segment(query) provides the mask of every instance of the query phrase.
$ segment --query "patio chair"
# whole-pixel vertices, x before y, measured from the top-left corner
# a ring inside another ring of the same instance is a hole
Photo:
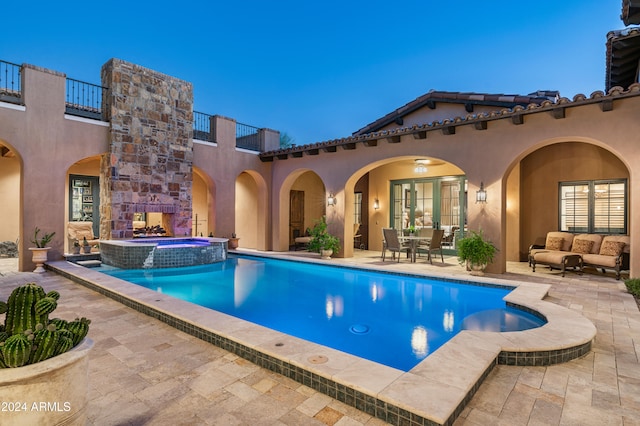
[[[396,230],[391,228],[383,228],[383,234],[384,238],[383,247],[382,260],[385,261],[386,250],[392,251],[392,258],[395,259],[396,251],[398,254],[398,261],[399,263],[401,251],[407,252],[407,256],[409,256],[410,247],[402,245],[399,240],[398,235]]]
[[[362,235],[360,232],[360,223],[354,223],[354,237],[353,235],[354,243],[354,248],[358,249],[356,248],[364,249],[364,246],[361,241]]]
[[[428,246],[423,246],[426,248],[422,249],[427,252],[429,262],[432,264],[433,263],[432,258],[432,253],[439,250],[441,255],[441,259],[442,263],[444,263],[442,242],[444,234],[444,229],[434,229],[430,243]]]

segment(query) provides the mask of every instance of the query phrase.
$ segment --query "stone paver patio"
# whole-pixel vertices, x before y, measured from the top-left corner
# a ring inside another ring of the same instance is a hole
[[[37,280],[48,290],[56,289],[62,293],[61,303],[56,312],[61,317],[87,316],[93,320],[89,336],[96,342],[90,357],[90,401],[88,409],[90,425],[190,424],[252,425],[380,425],[385,423],[303,385],[256,366],[245,360],[175,329],[50,272],[44,274],[16,273],[15,259],[1,259],[0,264],[0,297],[4,299],[15,285]],[[634,299],[626,292],[623,282],[592,271],[581,276],[570,272],[565,278],[542,267],[533,275],[525,263],[510,263],[506,274],[498,278],[551,284],[548,300],[580,313],[593,322],[598,332],[591,351],[587,356],[567,363],[548,367],[496,366],[454,425],[640,425],[640,367],[637,353],[640,347],[640,313]],[[367,264],[374,267],[408,272],[429,269],[456,274],[466,274],[453,257],[445,258],[446,265],[400,262],[382,264],[376,252],[357,251],[355,258],[331,260],[337,263]],[[306,256],[301,252],[290,255]]]

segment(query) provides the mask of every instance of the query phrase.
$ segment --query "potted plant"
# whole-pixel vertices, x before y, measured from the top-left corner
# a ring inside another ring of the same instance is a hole
[[[74,240],[73,247],[73,253],[74,255],[78,255],[80,252],[81,248],[80,244],[78,240]]]
[[[82,245],[83,251],[86,255],[87,254],[91,252],[91,247],[88,241],[87,241],[86,237],[83,237],[83,241]]]
[[[320,253],[323,259],[329,259],[332,254],[340,252],[340,240],[336,237],[328,233],[327,229],[326,216],[324,216],[319,220],[317,221],[314,227],[310,232],[311,239],[308,245],[308,250]]]
[[[30,240],[36,247],[29,248],[30,251],[32,251],[32,260],[36,265],[34,272],[39,273],[45,272],[43,265],[47,261],[48,257],[48,251],[52,248],[47,246],[51,241],[56,232],[46,233],[42,236],[39,235],[41,230],[36,226],[34,230],[34,237]]]
[[[457,245],[459,264],[465,264],[467,269],[473,275],[483,275],[483,271],[490,262],[492,262],[497,249],[492,243],[484,238],[482,231],[477,232],[471,231],[470,235],[460,240]]]
[[[7,301],[0,301],[0,314],[5,314],[4,322],[0,327],[0,388],[9,389],[13,408],[3,414],[3,423],[14,424],[84,424],[86,420],[88,385],[88,353],[94,343],[86,337],[91,321],[83,317],[71,321],[51,317],[61,295],[56,291],[45,292],[37,283],[31,282],[17,287],[12,291]],[[47,409],[42,409],[41,403],[47,403]],[[54,393],[56,398],[51,400]]]
[[[228,248],[231,249],[236,249],[238,246],[239,238],[237,238],[237,236],[235,232],[234,231],[231,235],[231,239],[230,237],[228,243]]]

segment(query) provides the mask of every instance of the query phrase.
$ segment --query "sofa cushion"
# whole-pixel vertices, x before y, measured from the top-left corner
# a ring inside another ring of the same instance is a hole
[[[613,268],[616,266],[616,257],[614,256],[595,254],[583,254],[583,263],[595,266]]]
[[[559,265],[562,264],[562,260],[565,256],[570,255],[577,255],[577,253],[566,252],[560,251],[543,251],[537,253],[533,256],[536,263],[555,264]]]
[[[545,249],[548,250],[554,250],[558,251],[562,250],[564,239],[565,238],[559,237],[548,237],[546,240]]]
[[[607,241],[615,241],[624,242],[625,246],[623,250],[624,253],[629,253],[630,251],[630,236],[626,235],[608,235],[603,238],[603,243]]]
[[[576,237],[573,242],[572,248],[571,251],[575,253],[586,254],[592,253],[591,252],[592,248],[594,244],[594,241],[585,239],[580,239]]]
[[[602,244],[599,254],[606,256],[612,256],[616,257],[620,255],[623,251],[626,245],[624,241],[605,240]]]
[[[576,240],[584,240],[593,241],[593,244],[589,253],[594,254],[599,254],[599,253],[603,238],[601,234],[577,234],[574,239],[574,245]]]
[[[565,251],[569,251],[571,247],[574,238],[574,234],[568,232],[556,231],[552,231],[547,233],[546,241],[545,245],[548,245],[549,238],[561,238],[564,240],[562,246],[559,250]]]

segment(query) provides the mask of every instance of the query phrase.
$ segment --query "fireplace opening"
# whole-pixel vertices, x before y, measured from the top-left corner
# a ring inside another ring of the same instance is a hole
[[[174,213],[146,212],[148,213],[135,213],[133,223],[133,237],[167,237],[174,236],[173,227]]]

